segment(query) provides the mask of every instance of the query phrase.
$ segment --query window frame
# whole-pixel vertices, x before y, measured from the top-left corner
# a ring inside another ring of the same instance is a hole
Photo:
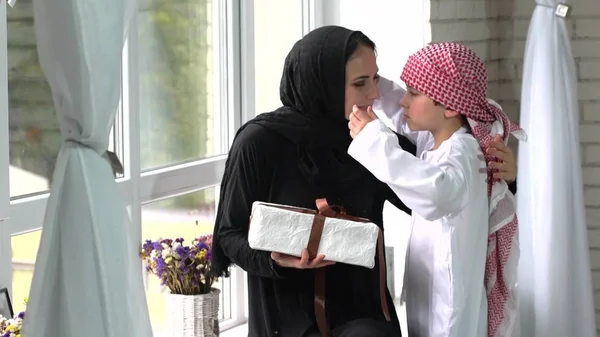
[[[7,102],[4,106],[0,107],[0,128],[5,131],[0,133],[0,186],[7,186],[0,191],[0,270],[9,272],[0,272],[0,285],[6,285],[10,293],[12,289],[12,274],[11,241],[10,231],[8,227],[9,223],[10,207],[10,196],[9,173],[10,167],[8,105],[8,61],[7,38],[6,1],[0,1],[0,79],[6,79],[5,81],[0,80],[0,102]]]
[[[141,170],[140,145],[139,70],[136,66],[138,53],[137,26],[137,10],[134,15],[123,51],[122,88],[120,104],[115,123],[114,141],[117,145],[116,152],[122,160],[125,171],[123,177],[116,179],[135,228],[135,235],[141,239],[142,208],[144,204],[193,192],[218,185],[221,181],[227,154],[175,164],[156,169]],[[240,0],[215,1],[213,17],[226,17],[226,20],[219,20],[215,35],[219,37],[219,54],[228,56],[215,58],[220,63],[215,83],[219,87],[215,107],[216,111],[227,111],[219,119],[224,149],[228,149],[232,138],[230,134],[240,126],[242,121],[240,92],[242,87],[236,84],[235,79],[240,77],[239,56]],[[17,264],[22,267],[23,263],[17,262],[13,264],[11,256],[11,237],[42,229],[49,192],[28,196],[23,196],[10,200],[10,191],[7,187],[0,192],[0,219],[2,219],[2,207],[6,208],[6,219],[0,222],[0,270],[7,271],[0,273],[0,284],[5,285],[12,291],[12,268]],[[244,272],[234,267],[230,278],[226,280],[225,298],[231,305],[231,318],[221,322],[221,329],[225,330],[244,323],[246,319],[244,301],[232,301],[236,298],[245,299]],[[0,114],[0,126],[8,131],[8,87],[6,2],[0,2],[0,83],[0,102],[6,102]],[[3,186],[9,186],[9,133],[0,133],[0,154],[1,158],[0,179],[8,182]],[[24,267],[30,269],[33,265]],[[223,12],[228,15],[220,16]]]
[[[135,225],[137,237],[141,237],[142,213],[142,206],[149,203],[186,194],[216,186],[220,183],[224,171],[227,154],[217,155],[212,157],[174,164],[155,169],[142,170],[141,165],[139,91],[139,70],[136,66],[138,58],[138,46],[137,11],[132,20],[127,42],[124,47],[123,86],[125,91],[122,96],[123,104],[123,118],[129,132],[124,134],[124,160],[127,180],[119,183],[124,196],[128,197],[132,221]],[[239,68],[236,68],[239,52],[239,41],[232,32],[239,31],[239,14],[240,0],[217,1],[218,6],[213,6],[213,17],[226,18],[218,21],[218,27],[213,27],[214,37],[218,38],[219,54],[227,57],[213,57],[219,64],[215,83],[219,92],[215,100],[215,111],[227,111],[225,115],[220,116],[221,140],[226,142],[224,146],[228,149],[231,143],[231,134],[241,123],[242,115],[235,112],[240,110],[240,89],[233,84],[232,78],[239,74]],[[224,331],[246,322],[247,318],[245,312],[234,305],[233,298],[246,297],[246,293],[239,291],[239,284],[244,282],[244,272],[233,266],[231,277],[224,282],[223,298],[230,303],[231,317],[220,322],[220,328]]]
[[[123,51],[122,82],[121,97],[115,124],[114,140],[116,151],[125,168],[123,176],[116,179],[131,218],[135,235],[142,240],[142,206],[148,203],[189,193],[218,185],[221,181],[227,154],[170,165],[166,167],[141,171],[140,138],[139,70],[136,66],[138,58],[138,14],[136,10]],[[218,22],[217,30],[219,50],[225,57],[216,58],[220,61],[219,72],[215,78],[215,84],[224,95],[218,95],[215,105],[216,111],[227,111],[226,116],[221,116],[221,127],[225,150],[230,147],[236,131],[242,124],[255,116],[255,105],[254,0],[214,0],[219,6],[213,6],[213,17],[227,18]],[[8,187],[0,190],[0,272],[0,288],[6,285],[12,295],[12,278],[11,237],[42,229],[49,193],[45,193],[11,199],[9,185],[10,143],[9,132],[0,133],[0,184]],[[220,329],[224,331],[247,322],[247,274],[240,267],[232,266],[228,289],[223,291],[229,296],[231,318],[220,322]],[[6,102],[0,109],[0,129],[9,130],[7,23],[7,3],[0,0],[0,102]],[[322,24],[323,0],[302,0],[302,33],[306,33]]]

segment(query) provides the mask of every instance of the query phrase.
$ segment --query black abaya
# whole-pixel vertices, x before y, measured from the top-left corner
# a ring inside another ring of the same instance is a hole
[[[236,264],[248,272],[249,308],[249,337],[277,336],[296,337],[310,336],[318,332],[315,321],[313,300],[314,294],[314,271],[276,267],[269,253],[250,249],[247,242],[248,222],[252,201],[257,200],[316,209],[315,200],[323,196],[318,187],[312,186],[297,164],[298,157],[295,145],[281,136],[259,125],[249,124],[239,135],[230,153],[231,175],[224,193],[219,226],[219,244],[225,254]],[[346,324],[373,332],[361,336],[400,336],[399,324],[391,296],[386,292],[392,318],[390,323],[385,322],[381,308],[379,293],[379,266],[377,262],[374,269],[341,264],[326,267],[326,305],[328,322],[334,333],[340,332],[340,336],[357,336],[344,334]],[[394,198],[390,190],[373,177],[365,177],[325,196],[331,203],[343,205],[350,214],[368,218],[381,227],[384,200]],[[369,325],[355,321],[370,318]],[[384,335],[379,330],[390,332]]]

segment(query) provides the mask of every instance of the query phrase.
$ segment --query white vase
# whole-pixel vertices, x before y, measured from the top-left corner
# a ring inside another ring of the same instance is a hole
[[[210,293],[201,295],[191,295],[165,294],[165,304],[167,323],[167,329],[169,336],[176,337],[215,337],[219,336],[219,307],[220,289],[212,288]]]

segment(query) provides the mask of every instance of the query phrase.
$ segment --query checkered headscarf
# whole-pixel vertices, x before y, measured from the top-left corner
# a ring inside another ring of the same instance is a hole
[[[454,43],[438,43],[429,45],[409,57],[400,78],[409,86],[421,92],[451,110],[458,112],[467,118],[474,136],[479,142],[488,167],[488,193],[490,197],[489,218],[489,232],[485,276],[488,306],[488,336],[493,337],[509,336],[514,328],[516,313],[516,279],[518,255],[517,231],[518,227],[514,197],[509,191],[504,181],[494,183],[490,163],[496,159],[488,152],[489,144],[497,134],[501,134],[505,143],[511,133],[520,139],[525,140],[525,133],[516,124],[512,123],[496,103],[486,98],[487,88],[487,73],[484,63],[474,52],[465,46]]]

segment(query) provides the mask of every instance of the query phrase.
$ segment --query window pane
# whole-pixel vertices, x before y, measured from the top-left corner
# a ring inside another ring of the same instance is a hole
[[[204,235],[213,233],[213,228],[218,190],[218,186],[196,192],[144,205],[142,209],[142,240],[150,240],[183,238],[188,245],[194,238]],[[152,274],[147,274],[147,298],[150,317],[154,332],[161,333],[166,327],[166,318],[164,294],[169,292],[168,288],[161,286],[158,278]],[[231,312],[229,279],[215,283],[214,287],[221,289],[220,318],[225,319],[231,318]]]
[[[255,48],[255,78],[256,114],[271,111],[281,106],[279,94],[279,87],[285,58],[295,42],[302,37],[302,1],[260,0],[254,0]]]
[[[7,10],[8,68],[10,160],[10,198],[45,192],[49,189],[57,155],[61,145],[62,139],[50,88],[38,60],[32,2],[28,1],[22,1],[14,8]]]
[[[208,157],[225,153],[222,119],[227,114],[218,110],[218,104],[221,94],[215,81],[219,81],[219,42],[214,40],[214,30],[219,26],[213,23],[213,5],[219,4],[210,0],[146,0],[141,2],[138,19],[139,41],[139,96],[141,127],[141,165],[143,170]]]
[[[61,137],[50,89],[38,61],[33,15],[32,2],[25,2],[19,5],[19,10],[13,11],[7,10],[8,68],[10,151],[10,197],[41,192],[48,190],[57,154],[61,144]]]
[[[12,260],[12,301],[14,312],[17,313],[25,309],[24,301],[29,295],[32,280],[36,257],[42,231],[37,230],[25,234],[15,235],[11,237]]]

